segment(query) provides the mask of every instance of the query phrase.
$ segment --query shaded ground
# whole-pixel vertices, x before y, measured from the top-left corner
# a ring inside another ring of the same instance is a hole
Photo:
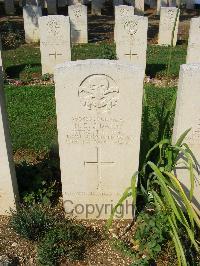
[[[95,42],[104,41],[113,42],[114,33],[114,14],[113,9],[111,5],[107,4],[107,5],[102,11],[102,16],[95,16],[91,15],[91,5],[88,6],[88,28],[89,42]],[[181,10],[181,13],[179,26],[178,39],[181,43],[187,41],[188,37],[189,25],[191,17],[198,16],[200,15],[200,10],[187,11],[189,10]],[[149,18],[148,41],[150,43],[157,43],[157,38],[159,26],[159,16],[156,15],[156,9],[151,9],[146,6],[145,15]],[[20,27],[23,32],[22,9],[16,5],[16,16],[5,16],[3,12],[3,6],[0,2],[0,23],[9,19],[11,21],[16,23],[16,27]],[[67,8],[58,8],[58,14],[67,15]],[[47,15],[46,9],[43,9],[43,15]],[[1,33],[1,28],[0,31]]]

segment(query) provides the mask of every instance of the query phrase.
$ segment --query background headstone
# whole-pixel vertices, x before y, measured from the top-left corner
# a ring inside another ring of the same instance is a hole
[[[57,13],[57,2],[54,0],[46,0],[47,4],[47,9],[48,15],[56,15]]]
[[[9,131],[8,120],[6,112],[6,108],[4,92],[3,87],[3,80],[2,61],[0,58],[0,148],[0,185],[0,215],[4,215],[9,214],[10,208],[15,209],[18,198],[18,190],[13,159],[12,154],[12,149],[10,139]]]
[[[25,32],[25,37],[26,43],[39,42],[39,29],[38,18],[42,16],[42,12],[41,7],[37,6],[29,5],[25,5],[27,6],[23,7],[24,28]]]
[[[106,0],[92,0],[91,7],[92,15],[96,15],[100,16],[101,15],[101,11],[104,5],[105,1]]]
[[[7,15],[13,15],[15,13],[14,0],[4,0],[4,4],[5,12]]]
[[[70,18],[71,34],[71,39],[72,43],[87,43],[88,41],[88,36],[87,17],[87,6],[79,4],[75,5],[72,5],[68,7],[68,14]]]
[[[143,15],[144,13],[144,0],[135,0],[135,14],[138,15]]]
[[[175,7],[162,7],[161,9],[160,22],[159,27],[158,44],[161,45],[167,45],[165,46],[171,45],[172,41],[173,30],[174,30],[173,45],[174,46],[175,46],[177,42],[177,38],[179,21],[179,13],[178,15],[176,25],[175,24],[177,13],[178,9]],[[175,31],[174,28],[174,24],[175,26]]]
[[[60,64],[66,61],[71,60],[70,34],[70,25],[69,18],[61,15],[52,15],[50,16],[44,16],[39,19],[40,42],[41,59],[42,69],[42,74],[47,74],[45,73],[53,74],[54,68],[56,64]]]
[[[139,161],[140,139],[142,108],[144,69],[145,68],[128,64],[123,64],[117,61],[105,60],[85,60],[83,61],[69,62],[56,67],[55,75],[57,120],[62,185],[64,205],[66,212],[69,213],[73,207],[77,210],[80,204],[85,208],[88,203],[94,210],[88,218],[85,211],[78,213],[74,212],[77,218],[106,219],[110,216],[110,210],[106,213],[104,209],[98,217],[97,206],[100,208],[108,204],[108,206],[116,204],[124,191],[130,184],[131,177],[138,168]],[[128,213],[124,213],[124,218],[129,218],[132,216],[130,208]]]
[[[113,7],[121,5],[123,5],[124,1],[122,0],[113,0]]]
[[[194,63],[200,63],[200,19],[199,17],[197,18],[192,18],[190,23],[190,27],[188,43],[187,52],[187,56],[186,60],[187,64]]]
[[[195,1],[193,0],[187,0],[186,4],[186,8],[189,9],[194,9],[194,7]]]
[[[123,25],[124,21],[128,18],[127,17],[134,15],[134,8],[133,6],[121,5],[120,5],[115,7],[115,22],[114,33],[114,37],[115,43],[117,40],[117,36],[120,40],[121,31],[123,31],[124,30]]]
[[[117,58],[121,61],[129,62],[135,64],[141,64],[146,67],[146,61],[147,39],[148,19],[147,17],[132,15],[134,16],[127,17],[125,21],[123,22],[122,27],[123,25],[123,30],[119,33],[121,37],[119,39],[117,36],[116,47]]]
[[[180,71],[178,91],[174,126],[173,135],[173,142],[175,143],[181,135],[187,130],[191,128],[191,130],[184,140],[185,143],[187,143],[194,154],[197,160],[198,168],[200,165],[200,106],[199,102],[200,94],[200,64],[189,64],[187,65],[182,65]],[[181,182],[185,191],[188,196],[190,188],[189,175],[187,168],[183,164],[179,164],[176,170],[177,176]],[[196,175],[194,194],[193,202],[199,211],[200,214],[200,174],[198,170],[198,175]]]

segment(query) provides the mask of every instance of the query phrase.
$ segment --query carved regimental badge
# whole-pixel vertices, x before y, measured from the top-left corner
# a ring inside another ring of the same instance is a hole
[[[104,112],[106,112],[110,110],[117,104],[119,97],[119,90],[114,80],[110,77],[106,75],[102,74],[93,74],[95,75],[88,76],[80,85],[78,93],[79,96],[82,104],[84,106],[89,110],[94,110]]]

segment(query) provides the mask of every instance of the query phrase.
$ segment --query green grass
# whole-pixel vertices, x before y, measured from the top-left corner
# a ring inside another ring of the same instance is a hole
[[[56,119],[55,104],[54,87],[50,86],[24,86],[20,87],[12,86],[5,86],[8,113],[10,125],[12,144],[15,151],[19,149],[29,149],[37,151],[40,150],[49,150],[52,144],[57,143]]]
[[[41,73],[40,52],[38,46],[28,45],[24,45],[14,50],[3,51],[3,57],[4,67],[8,77],[16,79],[27,79],[27,76],[37,77],[41,77]],[[115,59],[115,44],[107,44],[103,43],[97,44],[93,44],[77,45],[72,47],[72,60],[78,60],[102,58]],[[169,51],[170,47],[161,47],[154,45],[148,46],[147,57],[147,65],[146,74],[152,77],[157,76],[162,76],[166,75]],[[186,45],[179,45],[173,48],[172,57],[172,61],[169,75],[172,77],[177,77],[179,73],[179,69],[181,64],[185,63],[186,53]]]

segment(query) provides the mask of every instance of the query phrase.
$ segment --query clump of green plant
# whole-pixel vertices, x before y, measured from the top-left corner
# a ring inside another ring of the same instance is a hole
[[[52,77],[52,75],[48,73],[44,74],[42,77],[42,81],[49,81]]]
[[[33,205],[37,203],[44,204],[48,205],[53,203],[58,200],[61,192],[60,175],[58,171],[58,161],[54,157],[50,158],[47,157],[46,160],[42,161],[36,165],[30,165],[24,162],[17,166],[17,177],[20,190],[20,195],[22,202],[29,206],[33,204]]]
[[[54,224],[54,219],[49,215],[48,215],[46,211],[42,206],[38,205],[34,205],[30,207],[21,206],[17,211],[13,210],[11,210],[11,214],[12,214],[10,223],[10,227],[17,233],[23,237],[24,237],[30,240],[37,241],[41,239],[45,234]]]
[[[38,247],[38,261],[39,265],[55,265],[59,260],[62,257],[69,260],[82,260],[84,256],[85,248],[86,245],[84,240],[87,236],[87,232],[85,226],[75,224],[70,221],[61,224],[47,232],[44,238],[41,242]]]
[[[149,210],[143,211],[138,215],[136,223],[136,231],[134,236],[134,240],[137,246],[138,252],[137,256],[142,260],[147,262],[150,260],[155,260],[157,257],[162,248],[162,245],[168,240],[169,226],[168,219],[168,215],[169,214],[158,211],[152,211],[152,207],[150,211]]]
[[[198,168],[195,158],[188,146],[184,141],[186,136],[190,130],[186,130],[174,145],[170,139],[164,139],[152,147],[148,153],[141,171],[133,175],[131,186],[127,188],[120,200],[113,210],[112,214],[107,224],[108,228],[110,227],[116,210],[127,198],[131,196],[133,201],[133,205],[137,208],[138,206],[138,212],[142,207],[138,205],[136,200],[139,193],[141,198],[142,196],[143,208],[149,204],[154,205],[154,211],[164,214],[166,214],[167,220],[166,224],[168,228],[167,233],[167,237],[173,241],[179,265],[187,266],[187,261],[184,243],[182,236],[185,235],[190,243],[190,247],[192,247],[199,253],[199,244],[195,234],[196,228],[200,228],[200,220],[192,204],[192,200],[193,196],[195,175]],[[185,158],[183,163],[185,168],[188,169],[188,175],[190,179],[190,183],[191,187],[189,197],[188,198],[180,182],[174,173],[180,158]],[[138,176],[139,177],[138,190],[136,185]],[[158,248],[159,243],[158,239],[155,241]],[[154,162],[149,160],[154,157]],[[155,156],[151,157],[152,153]],[[182,208],[180,205],[181,202]]]

